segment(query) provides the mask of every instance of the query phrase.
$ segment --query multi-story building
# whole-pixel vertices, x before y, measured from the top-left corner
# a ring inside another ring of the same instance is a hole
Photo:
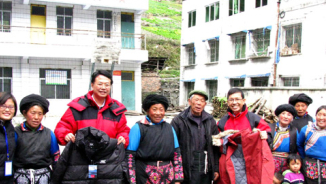
[[[9,91],[13,93],[19,102],[22,97],[31,93],[39,94],[50,100],[50,114],[62,115],[66,108],[66,104],[76,97],[86,94],[90,87],[90,76],[92,72],[101,69],[110,70],[113,74],[113,84],[111,96],[125,104],[128,110],[135,110],[141,112],[141,63],[148,60],[148,52],[146,48],[146,38],[141,33],[141,14],[148,9],[148,0],[25,0],[0,0],[0,91]]]
[[[226,96],[227,91],[232,87],[257,88],[286,88],[290,89],[307,88],[325,88],[325,82],[326,36],[323,32],[322,22],[326,16],[326,0],[215,0],[188,0],[183,1],[181,46],[180,105],[185,105],[188,92],[194,89],[207,90],[210,99],[214,96]],[[279,47],[280,55],[279,59],[275,56]],[[277,2],[281,2],[279,8]]]

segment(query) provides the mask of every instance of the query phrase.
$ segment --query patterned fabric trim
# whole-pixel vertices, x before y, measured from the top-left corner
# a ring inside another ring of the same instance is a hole
[[[128,154],[128,161],[129,177],[129,182],[132,184],[136,184],[136,178],[135,163],[135,159],[133,155],[134,154],[129,153],[131,154]]]
[[[273,156],[274,161],[275,165],[275,169],[274,173],[279,172],[283,172],[288,169],[289,169],[288,166],[286,159],[286,158],[275,156]]]
[[[275,135],[273,142],[273,151],[274,151],[282,144],[283,140],[289,137],[290,137],[290,135],[289,130],[284,131],[276,132]]]
[[[316,124],[316,123],[309,122],[307,128],[306,135],[306,137],[308,133],[309,135],[309,132],[312,132],[312,134],[309,139],[308,139],[306,144],[305,151],[306,151],[310,148],[314,146],[314,145],[318,140],[321,137],[326,136],[326,130],[321,130]]]
[[[140,123],[142,123],[146,125],[152,125],[156,123],[152,123],[149,117],[147,115],[143,117],[140,121]],[[156,124],[158,124],[162,123],[164,120],[163,118],[159,123]]]
[[[295,119],[298,119],[305,118],[308,114],[307,110],[306,112],[302,117],[296,116]]]
[[[173,164],[174,168],[174,179],[177,181],[182,181],[184,178],[182,162],[182,159],[179,147],[174,153],[174,160]]]
[[[156,167],[158,166],[147,165],[145,172],[146,172],[149,177],[148,178],[146,182],[146,184],[162,184],[160,183],[168,184],[173,182],[174,180],[174,172],[172,163],[170,162],[169,164],[162,166]]]
[[[26,125],[26,121],[23,123],[21,123],[21,127],[22,131],[33,131],[29,129]],[[41,123],[40,126],[36,131],[40,131],[44,129],[44,127]]]

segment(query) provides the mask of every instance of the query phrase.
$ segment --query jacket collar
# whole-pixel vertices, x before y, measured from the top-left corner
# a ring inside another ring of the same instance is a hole
[[[30,131],[34,131],[33,130],[31,130],[26,124],[26,120],[25,122],[21,124],[21,127],[22,131],[26,132]],[[39,127],[39,129],[38,127],[35,131],[41,131],[45,128],[44,127],[41,123]]]
[[[245,103],[242,108],[242,110],[239,114],[235,115],[234,115],[232,110],[231,110],[228,106],[227,111],[230,117],[237,118],[243,115],[244,113],[245,115],[248,111],[248,109]]]
[[[184,119],[188,119],[186,118],[191,119],[192,119],[191,112],[191,108],[190,106],[179,115]],[[207,119],[209,118],[209,114],[204,110],[202,112],[201,118],[202,116],[202,122],[203,122]]]

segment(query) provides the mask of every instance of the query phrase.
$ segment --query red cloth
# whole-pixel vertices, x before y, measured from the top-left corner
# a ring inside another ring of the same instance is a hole
[[[228,148],[226,154],[222,154],[220,158],[219,167],[220,177],[218,183],[221,184],[235,184],[235,174],[231,156],[237,147],[237,143],[233,141],[235,137],[241,136],[241,141],[245,163],[246,165],[247,184],[266,184],[273,183],[274,169],[274,165],[273,156],[271,152],[268,144],[266,140],[261,140],[259,132],[253,133],[247,129],[239,132],[233,135],[228,138]]]
[[[68,104],[69,107],[57,125],[54,132],[59,144],[66,145],[65,136],[69,133],[75,134],[77,130],[82,128],[91,126],[108,134],[109,137],[118,139],[121,135],[126,139],[125,147],[127,147],[129,143],[129,133],[130,129],[127,125],[127,121],[124,113],[126,109],[124,105],[116,100],[112,99],[108,94],[105,104],[100,110],[95,101],[94,101],[92,97],[93,91],[89,91],[85,96],[78,97]],[[97,110],[93,108],[97,108]]]

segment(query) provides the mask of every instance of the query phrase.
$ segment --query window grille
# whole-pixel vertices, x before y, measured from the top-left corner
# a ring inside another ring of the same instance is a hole
[[[40,69],[40,76],[41,92],[41,96],[42,96],[49,99],[70,99],[71,78],[71,70],[69,69]]]
[[[210,103],[211,101],[214,96],[218,96],[217,95],[218,81],[216,80],[208,80],[207,79],[206,84],[208,91],[208,99]]]
[[[266,77],[260,77],[254,78],[255,77],[251,78],[251,86],[256,87],[264,87],[268,86],[268,79],[270,78]]]
[[[270,45],[270,30],[266,29],[265,30],[261,29],[262,30],[254,31],[252,35],[253,35],[253,46],[254,52],[255,52],[257,56],[268,56],[268,48]]]
[[[245,11],[245,0],[229,0],[229,16],[231,16]]]
[[[97,37],[108,38],[110,38],[111,25],[112,15],[112,11],[107,11],[97,10]]]
[[[192,65],[195,64],[195,57],[194,44],[190,44],[186,46],[186,51],[188,59],[188,65]]]
[[[0,67],[0,91],[10,92],[11,94],[12,90],[11,92],[12,80],[12,68],[10,67]]]
[[[230,79],[230,83],[231,87],[244,87],[244,80],[246,79]]]
[[[12,2],[0,1],[0,32],[10,32],[11,20],[12,6]]]
[[[195,83],[193,82],[185,82],[184,85],[185,83],[186,95],[187,97],[189,93],[194,90],[194,87]]]
[[[287,54],[283,54],[285,55],[290,54],[294,54],[301,53],[301,45],[302,27],[301,23],[299,24],[292,25],[290,26],[286,26],[284,27],[285,33],[285,45],[287,48],[288,49]]]
[[[246,35],[240,34],[242,35],[239,35],[233,36],[234,52],[234,58],[237,59],[245,59],[246,57]]]
[[[72,23],[73,13],[73,8],[65,7],[56,7],[57,23],[57,35],[62,35],[71,36]]]
[[[215,62],[219,60],[219,41],[215,39],[210,40],[208,41],[210,48],[210,62]]]
[[[288,87],[299,87],[299,81],[300,83],[299,77],[282,77],[283,85],[283,86]]]

